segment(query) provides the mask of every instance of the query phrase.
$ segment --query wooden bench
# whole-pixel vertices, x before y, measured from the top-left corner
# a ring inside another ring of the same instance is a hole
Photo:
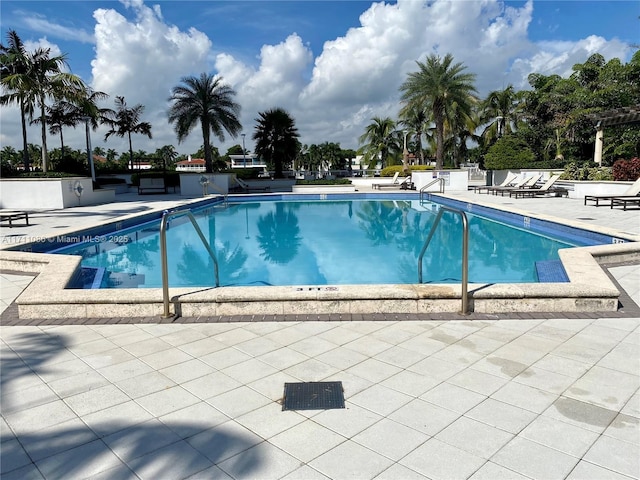
[[[24,219],[28,227],[29,223],[28,212],[22,211],[0,210],[0,221],[3,222],[7,221],[9,225],[9,229],[13,227],[13,221],[18,220]]]
[[[163,178],[149,178],[141,177],[138,189],[138,194],[142,194],[146,191],[167,193],[167,189]]]

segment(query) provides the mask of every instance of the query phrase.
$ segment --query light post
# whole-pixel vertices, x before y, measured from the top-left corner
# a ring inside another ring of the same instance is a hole
[[[92,118],[88,116],[84,116],[80,118],[85,122],[86,132],[87,156],[91,174],[92,181],[95,185],[96,180],[95,171],[92,152],[91,145],[90,132],[90,128],[89,123]]]
[[[245,133],[242,133],[241,136],[242,136],[243,152],[243,168],[246,168],[246,159],[245,140]]]

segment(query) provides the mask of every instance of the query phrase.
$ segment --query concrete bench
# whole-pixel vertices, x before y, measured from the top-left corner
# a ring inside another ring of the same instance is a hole
[[[167,189],[163,178],[149,178],[141,177],[138,189],[138,194],[142,194],[147,191],[167,193]]]
[[[8,222],[9,228],[13,228],[13,221],[20,220],[24,219],[28,227],[29,223],[28,212],[22,211],[0,210],[0,222]]]

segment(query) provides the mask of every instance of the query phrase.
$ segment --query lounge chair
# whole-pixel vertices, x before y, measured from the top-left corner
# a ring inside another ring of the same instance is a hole
[[[492,193],[490,194],[497,195],[499,192],[503,197],[505,192],[508,192],[514,190],[523,188],[526,183],[530,181],[530,177],[525,176],[523,175],[512,182],[512,184],[508,186],[497,186],[491,187],[487,189],[487,194]]]
[[[488,189],[498,187],[506,187],[512,184],[518,177],[517,175],[512,173],[508,173],[504,181],[498,185],[489,185],[475,186],[471,188],[474,193],[482,193],[482,190],[487,190],[488,194]]]
[[[236,177],[235,180],[240,190],[245,193],[256,192],[265,192],[270,191],[270,185],[264,186],[253,186],[248,184],[241,179]]]
[[[624,211],[626,211],[629,205],[634,205],[640,207],[640,196],[634,196],[630,197],[615,197],[611,199],[611,209],[618,206],[622,206]]]
[[[560,178],[560,175],[553,175],[539,188],[523,188],[510,191],[508,196],[517,198],[546,196],[550,195],[559,196],[568,196],[568,189],[561,187],[554,187],[555,182]]]
[[[632,200],[640,195],[640,178],[638,178],[626,191],[621,194],[617,195],[585,195],[584,200],[584,205],[587,205],[587,201],[594,201],[596,207],[600,206],[600,202],[603,201],[608,202],[603,204],[613,207],[612,202],[613,198],[619,199],[623,199],[627,198]]]
[[[14,227],[13,222],[17,220],[25,220],[26,225],[29,226],[29,217],[27,211],[22,211],[8,210],[2,209],[0,212],[0,222],[8,222],[9,228]]]
[[[396,172],[393,177],[391,182],[383,183],[376,183],[372,184],[372,188],[374,189],[378,189],[382,187],[392,187],[390,186],[398,187],[399,185],[398,176],[399,178],[399,172]]]

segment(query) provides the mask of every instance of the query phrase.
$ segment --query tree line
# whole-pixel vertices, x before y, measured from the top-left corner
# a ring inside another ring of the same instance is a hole
[[[301,145],[294,118],[284,109],[277,107],[258,113],[252,137],[255,142],[255,151],[279,178],[288,168],[321,169],[349,169],[349,159],[360,153],[366,166],[406,164],[409,155],[419,164],[435,161],[435,168],[454,167],[465,161],[476,161],[490,169],[534,167],[546,168],[562,166],[569,161],[588,161],[593,158],[594,138],[594,115],[609,110],[640,105],[640,51],[636,51],[629,63],[624,64],[617,58],[607,62],[601,54],[591,55],[585,63],[574,65],[571,76],[532,74],[528,78],[531,89],[518,91],[511,85],[479,99],[475,85],[476,76],[449,54],[442,57],[432,54],[423,62],[416,62],[417,70],[409,73],[399,90],[400,100],[398,119],[375,117],[358,139],[359,151],[341,149],[339,144],[327,142],[310,145]],[[28,53],[16,32],[9,30],[6,45],[0,45],[1,92],[0,105],[18,105],[20,110],[23,142],[22,159],[24,171],[30,170],[30,158],[38,148],[27,141],[26,120],[41,125],[40,167],[44,173],[50,168],[46,132],[60,137],[59,156],[63,159],[72,152],[64,144],[63,130],[83,124],[95,131],[100,124],[108,126],[105,141],[113,135],[128,139],[129,169],[143,152],[133,153],[132,133],[152,137],[152,125],[142,119],[144,105],[129,106],[124,97],[116,95],[114,109],[99,106],[110,96],[85,85],[79,77],[65,71],[66,55],[52,56],[50,49],[40,48]],[[235,100],[236,91],[219,76],[204,72],[197,76],[185,76],[171,91],[167,116],[180,144],[198,127],[203,141],[197,157],[204,158],[207,173],[226,168],[212,142],[212,137],[224,142],[227,136],[237,138],[243,128],[239,120],[241,107]],[[636,123],[606,127],[604,159],[611,165],[615,159],[640,156],[640,132]],[[157,149],[152,158],[161,159],[163,165],[170,165],[180,158],[172,145]],[[16,151],[6,146],[0,153],[3,159],[16,156]],[[109,149],[107,161],[115,156]]]

